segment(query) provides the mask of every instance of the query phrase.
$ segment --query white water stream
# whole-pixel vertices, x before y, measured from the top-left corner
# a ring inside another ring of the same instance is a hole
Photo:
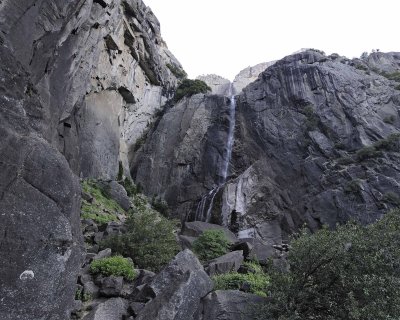
[[[227,178],[229,166],[232,155],[232,150],[234,142],[235,115],[236,109],[236,103],[232,84],[231,82],[229,89],[230,104],[229,107],[229,114],[228,118],[229,122],[228,136],[224,153],[223,160],[222,164],[218,167],[218,174],[219,178],[218,185],[214,188],[207,194],[204,195],[197,206],[195,220],[209,222],[211,219],[211,215],[214,202],[214,198],[220,189],[225,183]]]

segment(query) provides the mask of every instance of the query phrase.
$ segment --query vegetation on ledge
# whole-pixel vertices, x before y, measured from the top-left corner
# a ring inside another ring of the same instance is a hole
[[[180,100],[184,97],[189,97],[195,94],[202,93],[206,93],[212,89],[204,82],[204,81],[196,79],[197,80],[185,79],[181,83],[176,90],[175,97],[175,101],[179,101]]]

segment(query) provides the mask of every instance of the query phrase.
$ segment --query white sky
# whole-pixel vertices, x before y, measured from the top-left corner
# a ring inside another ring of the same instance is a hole
[[[279,59],[301,48],[314,48],[322,50],[329,54],[335,52],[350,58],[360,56],[362,52],[378,48],[382,51],[400,51],[400,0],[267,0],[144,0],[145,4],[151,7],[161,24],[161,33],[170,50],[182,64],[191,79],[201,74],[215,73],[231,80],[240,70],[258,63]]]

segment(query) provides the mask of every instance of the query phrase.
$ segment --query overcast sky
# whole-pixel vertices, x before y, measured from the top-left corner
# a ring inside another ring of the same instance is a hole
[[[400,0],[279,0],[144,0],[145,4],[151,7],[161,24],[161,33],[169,48],[182,64],[191,79],[201,74],[215,73],[232,80],[239,71],[247,67],[259,63],[279,59],[302,48],[314,48],[322,50],[329,54],[334,52],[350,57],[360,56],[362,52],[378,48],[382,51],[400,51]]]

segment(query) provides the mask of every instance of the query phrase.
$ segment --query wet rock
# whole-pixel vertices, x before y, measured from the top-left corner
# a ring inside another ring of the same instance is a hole
[[[234,251],[226,254],[222,256],[212,260],[207,263],[206,272],[211,276],[224,273],[233,272],[237,271],[243,262],[244,259],[243,255],[243,251]]]
[[[186,249],[178,254],[170,264],[157,275],[148,287],[151,288],[155,295],[154,299],[147,303],[143,310],[139,312],[137,319],[142,320],[152,319],[153,320],[162,320],[166,319],[175,320],[187,320],[192,319],[200,303],[200,299],[212,290],[213,284],[211,280],[205,272],[202,266],[198,260],[190,250]]]
[[[185,222],[182,231],[182,235],[187,236],[193,237],[197,237],[201,235],[204,231],[209,230],[222,230],[225,234],[230,243],[234,243],[238,240],[234,233],[229,230],[226,228],[219,225],[203,222],[199,221],[195,221],[193,222]]]

